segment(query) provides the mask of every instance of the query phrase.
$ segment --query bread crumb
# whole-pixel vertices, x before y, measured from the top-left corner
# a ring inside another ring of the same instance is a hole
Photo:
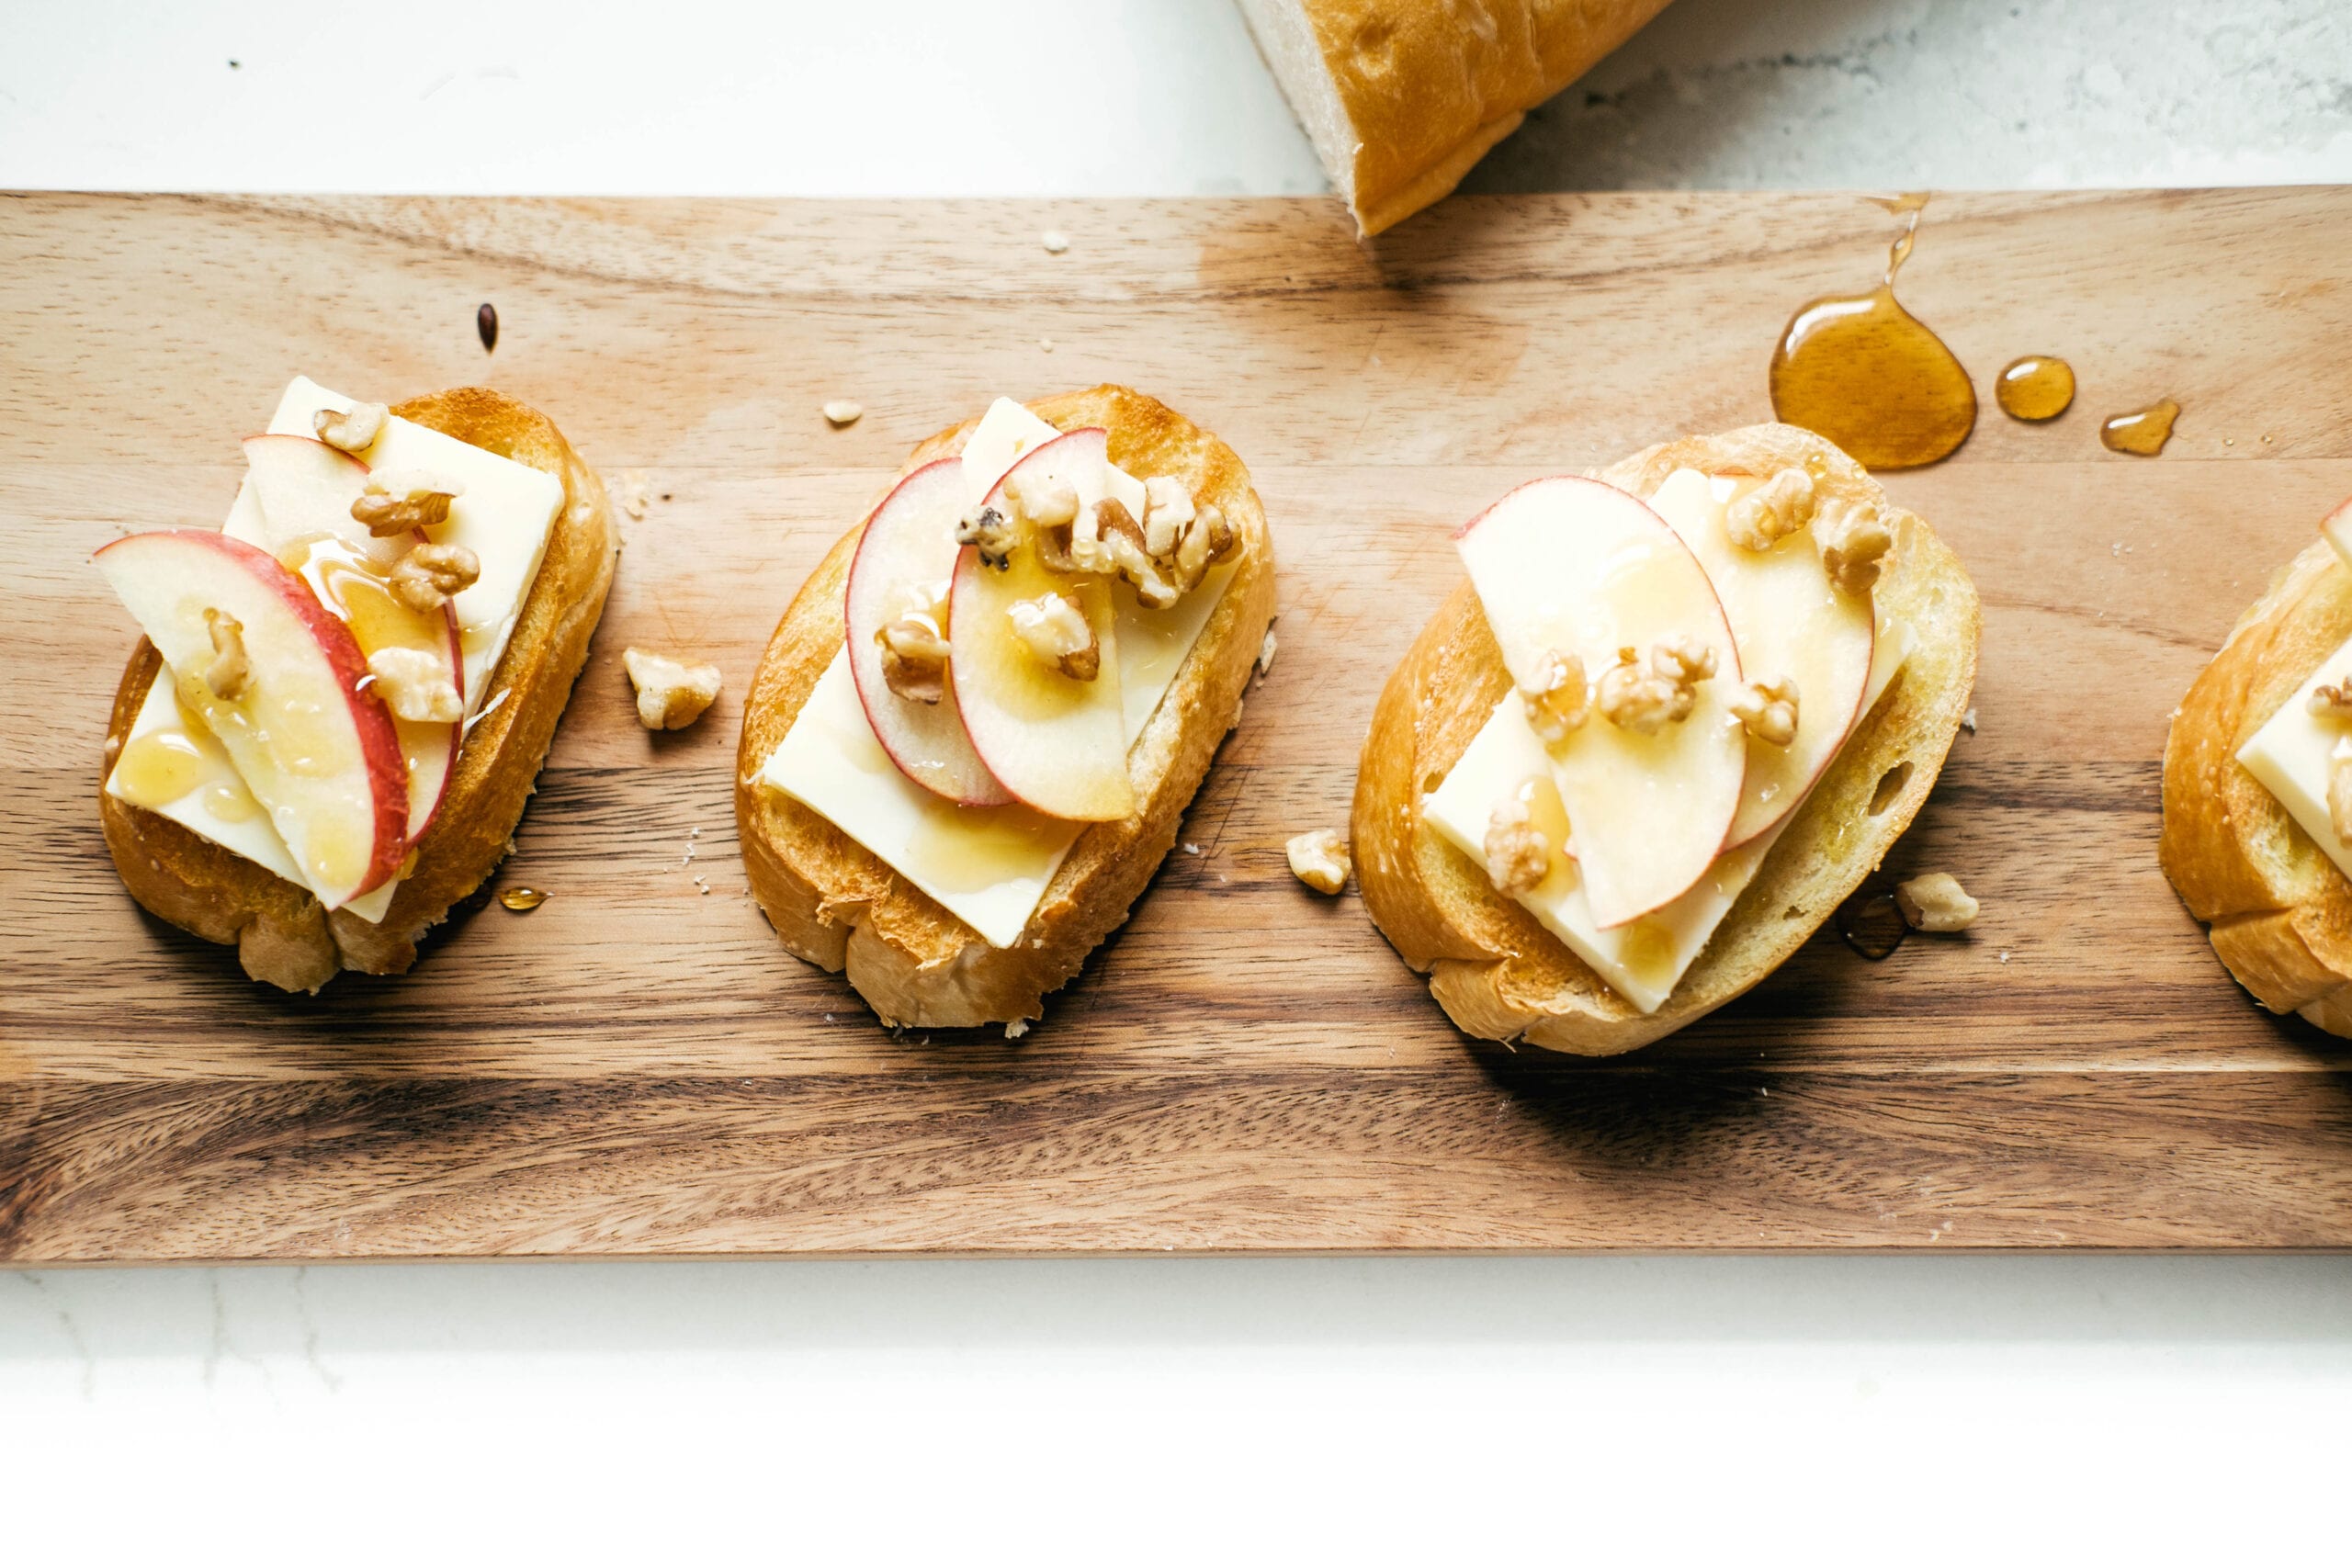
[[[822,416],[835,428],[843,428],[854,423],[861,418],[865,411],[859,402],[850,400],[828,400],[821,408]]]
[[[1007,1023],[1004,1027],[1004,1035],[1008,1040],[1016,1041],[1024,1036],[1029,1031],[1031,1026],[1028,1020],[1016,1020]]]
[[[1961,721],[1961,728],[1969,734],[1973,735],[1977,732],[1977,709],[1972,705],[1964,713]]]
[[[1183,852],[1189,855],[1198,856],[1203,852],[1200,846],[1196,843],[1188,841],[1182,845]]]
[[[1270,672],[1278,647],[1275,632],[1271,625],[1263,638],[1257,660],[1257,667],[1261,676]]]
[[[1340,893],[1352,868],[1346,842],[1336,830],[1326,829],[1297,835],[1289,840],[1285,847],[1291,871],[1302,883],[1329,897]]]
[[[1047,230],[1041,236],[1041,241],[1047,253],[1060,255],[1069,250],[1070,243],[1069,236],[1065,232],[1056,230]]]
[[[647,474],[641,468],[622,471],[612,488],[614,497],[626,513],[633,520],[641,521],[646,517],[649,504],[649,481]]]
[[[1040,343],[1041,350],[1047,354],[1054,353],[1056,345],[1053,339],[1047,338],[1041,338]]]
[[[1964,930],[1974,920],[1981,908],[1977,900],[1966,893],[1957,879],[1946,873],[1933,873],[1899,883],[1894,889],[1894,899],[1905,923],[1914,930],[1929,932],[1953,932]]]
[[[676,730],[691,725],[703,715],[720,694],[721,673],[714,665],[684,662],[672,657],[630,647],[623,652],[623,663],[636,694],[636,706],[640,724],[649,730]]]

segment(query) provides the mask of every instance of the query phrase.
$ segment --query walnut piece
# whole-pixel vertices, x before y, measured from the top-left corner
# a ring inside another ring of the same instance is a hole
[[[1589,715],[1592,695],[1582,661],[1577,656],[1552,649],[1545,652],[1532,682],[1517,687],[1529,726],[1546,745],[1557,745],[1583,726]]]
[[[235,617],[209,606],[204,612],[204,618],[215,656],[203,673],[203,681],[214,695],[227,702],[238,699],[250,685],[251,666],[242,637],[242,624]]]
[[[2352,676],[2347,676],[2335,683],[2323,683],[2313,690],[2307,702],[2307,709],[2314,716],[2332,719],[2352,719]]]
[[[1037,531],[1071,525],[1079,514],[1080,496],[1071,481],[1056,474],[1036,475],[1018,468],[1004,481],[1004,493],[1014,521]]]
[[[1725,513],[1725,530],[1735,544],[1745,549],[1757,552],[1768,551],[1781,539],[1804,528],[1812,520],[1815,508],[1814,485],[1810,474],[1802,468],[1787,468],[1732,503]]]
[[[477,554],[462,546],[426,543],[414,546],[401,558],[390,575],[390,590],[403,604],[422,614],[440,609],[450,598],[479,581],[481,568]]]
[[[996,508],[981,503],[970,508],[957,522],[955,537],[958,545],[975,547],[983,564],[996,570],[1004,570],[1018,541],[1018,532],[1012,523]]]
[[[935,587],[911,587],[905,592],[905,609],[876,630],[876,640],[882,651],[882,671],[886,685],[897,696],[933,706],[944,699],[951,651],[943,614],[946,606],[945,584]]]
[[[321,441],[347,453],[357,454],[373,445],[382,433],[390,413],[388,406],[379,403],[361,403],[345,412],[322,408],[313,414],[313,431]]]
[[[1859,596],[1871,592],[1880,573],[1882,561],[1893,544],[1891,533],[1874,505],[1857,502],[1827,514],[1816,513],[1815,533],[1821,547],[1823,566],[1838,591]]]
[[[1329,828],[1297,835],[1288,840],[1285,847],[1290,869],[1298,879],[1319,893],[1335,896],[1340,892],[1352,868],[1348,845],[1339,832]]]
[[[1726,705],[1747,734],[1770,745],[1785,748],[1793,742],[1798,725],[1798,692],[1793,679],[1784,678],[1775,681],[1747,682]]]
[[[1914,930],[1930,932],[1952,932],[1966,929],[1979,914],[1979,902],[1965,892],[1957,879],[1946,873],[1932,873],[1900,883],[1894,888],[1894,899],[1905,923]]]
[[[419,723],[453,723],[464,717],[464,705],[446,661],[422,649],[395,646],[379,649],[368,658],[368,667],[375,689],[396,717]]]
[[[375,536],[384,537],[417,529],[436,526],[447,520],[450,502],[465,491],[460,482],[424,470],[385,470],[369,474],[363,495],[352,503],[350,514]]]
[[[861,404],[852,400],[833,400],[821,405],[821,414],[833,428],[843,428],[857,422],[865,412]]]
[[[623,664],[635,691],[639,722],[649,730],[675,730],[690,726],[708,709],[721,691],[722,678],[718,668],[631,647],[624,650]]]
[[[1072,680],[1090,682],[1099,677],[1102,648],[1094,628],[1079,605],[1060,593],[1049,592],[1032,599],[1013,603],[1008,612],[1017,637],[1032,655]]]
[[[1596,704],[1604,719],[1634,734],[1655,735],[1669,724],[1686,721],[1695,705],[1697,683],[1713,676],[1717,664],[1715,649],[1684,636],[1654,645],[1647,671],[1638,664],[1634,648],[1620,649],[1618,663],[1601,675],[1596,686]]]
[[[2327,797],[2331,825],[2340,843],[2352,845],[2352,736],[2339,739],[2331,750],[2329,762]]]
[[[1498,806],[1492,813],[1483,844],[1491,885],[1501,894],[1514,897],[1529,892],[1542,883],[1550,872],[1553,847],[1532,821],[1528,804],[1513,794]]]

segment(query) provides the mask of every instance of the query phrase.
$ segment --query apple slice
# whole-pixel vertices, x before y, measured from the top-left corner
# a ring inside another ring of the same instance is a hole
[[[877,632],[908,609],[911,595],[923,594],[940,601],[942,620],[961,548],[953,536],[968,499],[964,462],[953,457],[931,463],[907,476],[866,519],[845,586],[846,649],[854,684],[876,738],[897,769],[916,784],[957,804],[978,807],[1009,805],[1014,798],[989,771],[967,734],[952,671],[939,703],[927,704],[899,696],[886,682]]]
[[[392,721],[381,700],[359,688],[368,666],[349,626],[327,610],[309,588],[266,552],[214,532],[175,530],[127,536],[99,549],[93,559],[173,671],[177,692],[221,743],[323,905],[335,909],[396,874],[406,853],[407,780]],[[212,626],[219,615],[237,622],[247,671],[241,688],[223,698],[206,677],[217,660]]]
[[[1136,803],[1128,774],[1112,596],[1107,581],[1065,577],[1043,567],[1035,546],[1023,540],[1001,570],[985,566],[973,547],[960,551],[951,602],[952,665],[963,719],[973,747],[989,772],[1015,798],[1050,816],[1075,820],[1116,820],[1132,814]],[[1100,642],[1099,675],[1092,681],[1074,680],[1035,658],[1014,632],[1012,605],[1054,592],[1078,603]],[[1015,476],[1067,479],[1086,506],[1102,498],[1107,468],[1107,433],[1090,427],[1033,447],[1001,478],[986,501],[1002,512],[1006,482]]]
[[[293,434],[264,434],[245,438],[243,445],[249,465],[249,475],[264,521],[265,545],[272,553],[282,555],[287,547],[327,535],[342,539],[388,570],[409,546],[404,535],[379,540],[351,516],[351,505],[362,496],[370,469],[362,460],[320,440]]]
[[[1655,644],[1689,637],[1715,650],[1716,674],[1698,684],[1695,708],[1686,718],[1645,736],[1623,729],[1595,713],[1550,753],[1592,917],[1603,930],[1622,926],[1668,903],[1694,886],[1716,856],[1739,807],[1746,763],[1746,737],[1724,705],[1742,680],[1734,636],[1704,570],[1673,531],[1643,502],[1599,481],[1556,477],[1522,485],[1463,527],[1456,543],[1513,681],[1532,686],[1549,652],[1576,655],[1594,682],[1631,647],[1646,665]]]
[[[462,642],[453,602],[446,602],[437,610],[420,612],[396,596],[388,573],[370,558],[341,539],[318,538],[288,547],[280,562],[296,570],[322,604],[349,626],[365,660],[388,648],[406,648],[438,660],[462,702],[466,694]],[[463,736],[461,723],[413,720],[391,716],[407,771],[409,807],[406,836],[412,844],[422,839],[443,800]],[[422,532],[391,536],[404,549],[425,541]]]
[[[1671,474],[1650,499],[1650,505],[1693,551],[1713,585],[1736,639],[1742,670],[1755,681],[1794,680],[1798,699],[1797,736],[1787,748],[1749,738],[1743,799],[1723,847],[1728,852],[1767,832],[1798,805],[1835,758],[1860,717],[1874,657],[1875,618],[1870,597],[1839,592],[1830,582],[1811,529],[1799,529],[1760,553],[1735,544],[1724,526],[1728,506],[1763,482],[1747,476],[1710,477],[1690,468]]]

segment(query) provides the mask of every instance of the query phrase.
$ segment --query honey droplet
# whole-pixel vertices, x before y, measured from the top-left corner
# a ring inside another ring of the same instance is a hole
[[[111,776],[115,788],[131,804],[154,810],[183,798],[198,787],[208,770],[203,753],[186,733],[166,729],[136,738],[124,748]]]
[[[2003,369],[1996,382],[1996,400],[2004,412],[2019,422],[2042,422],[2055,417],[2070,406],[2075,393],[2075,378],[2066,361],[2051,355],[2029,355],[2015,360]]]
[[[526,912],[537,908],[549,897],[548,892],[526,887],[515,887],[503,891],[499,896],[499,900],[504,908],[512,911]]]
[[[1792,318],[1776,346],[1770,368],[1770,393],[1776,419],[1810,430],[1830,440],[1871,470],[1907,468],[1939,461],[1960,447],[1973,428],[1977,402],[1968,373],[1942,340],[1897,302],[1894,278],[1913,248],[1924,197],[1907,197],[1899,204],[1908,221],[1892,248],[1883,284],[1869,294],[1823,297],[1806,303]]]
[[[1835,920],[1840,936],[1856,953],[1871,961],[1883,961],[1901,946],[1910,931],[1891,890],[1863,888],[1840,905]]]
[[[2102,444],[2114,452],[2151,457],[2160,453],[2167,442],[2181,407],[2175,400],[2166,397],[2147,408],[2112,416],[2102,423],[2100,434]]]

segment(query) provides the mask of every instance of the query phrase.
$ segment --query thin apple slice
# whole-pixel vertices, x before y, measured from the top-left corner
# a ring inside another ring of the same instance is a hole
[[[876,738],[899,771],[917,784],[958,804],[976,807],[1009,805],[1014,798],[989,771],[967,735],[952,671],[938,703],[928,704],[899,695],[887,685],[877,635],[883,626],[910,609],[917,598],[938,604],[938,617],[947,619],[946,604],[961,548],[953,536],[968,499],[963,461],[952,457],[933,462],[907,476],[867,518],[848,576],[844,593],[847,655],[855,689]]]
[[[982,564],[976,548],[967,547],[959,555],[951,604],[952,667],[965,726],[977,753],[991,773],[1015,798],[1047,815],[1073,820],[1116,820],[1132,814],[1136,802],[1128,774],[1112,596],[1106,581],[1057,575],[1041,565],[1035,547],[1023,540],[1001,570]],[[1036,659],[1013,631],[1012,605],[1057,592],[1080,605],[1100,643],[1100,672],[1093,681],[1074,680]],[[1003,512],[1005,483],[1015,476],[1067,479],[1085,505],[1102,497],[1107,466],[1107,435],[1098,428],[1069,433],[1029,451],[999,480],[986,502]]]
[[[1676,534],[1641,501],[1598,481],[1556,477],[1522,485],[1463,527],[1456,542],[1507,666],[1516,682],[1537,686],[1548,653],[1573,654],[1595,682],[1631,647],[1645,664],[1657,643],[1686,637],[1715,650],[1716,674],[1697,685],[1697,703],[1688,717],[1648,735],[1633,733],[1595,714],[1550,752],[1592,917],[1602,930],[1622,926],[1671,902],[1697,883],[1719,852],[1742,797],[1747,739],[1724,705],[1742,679],[1734,636],[1706,572]]]
[[[405,648],[436,658],[463,704],[466,694],[462,642],[453,603],[446,602],[436,610],[420,612],[394,593],[388,572],[370,557],[339,538],[318,538],[288,547],[280,562],[295,569],[324,605],[350,627],[365,659],[389,648]],[[406,835],[412,845],[423,838],[445,796],[462,739],[462,723],[413,720],[392,715],[407,772],[409,807]],[[391,536],[404,549],[424,542],[422,533]]]
[[[351,516],[351,505],[362,496],[370,469],[362,460],[320,440],[293,434],[263,434],[245,438],[243,445],[249,465],[249,475],[265,525],[265,546],[274,554],[283,554],[288,547],[328,535],[342,539],[388,570],[408,546],[405,535],[379,540]]]
[[[1776,825],[1799,805],[1835,758],[1860,717],[1874,655],[1875,619],[1870,597],[1839,592],[1830,581],[1811,529],[1800,528],[1759,553],[1736,544],[1725,528],[1727,507],[1763,482],[1747,476],[1709,477],[1691,468],[1671,474],[1650,498],[1650,505],[1691,549],[1712,581],[1732,627],[1747,678],[1764,682],[1792,679],[1797,692],[1798,725],[1794,740],[1785,748],[1751,737],[1747,744],[1747,772],[1742,801],[1722,848],[1726,852],[1744,846]]]
[[[407,777],[390,716],[380,700],[362,688],[368,667],[352,631],[299,579],[263,550],[212,532],[175,530],[128,536],[98,550],[93,559],[173,671],[176,690],[225,748],[322,904],[335,909],[396,874],[406,853]],[[216,670],[215,629],[222,616],[235,621],[246,667],[242,684]]]

